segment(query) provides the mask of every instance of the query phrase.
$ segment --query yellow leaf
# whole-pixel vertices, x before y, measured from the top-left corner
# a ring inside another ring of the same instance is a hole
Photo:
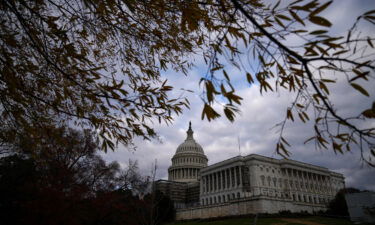
[[[351,83],[351,86],[360,92],[364,95],[368,97],[369,97],[369,95],[367,91],[361,86],[357,84],[353,83]]]
[[[322,17],[314,16],[310,17],[309,16],[309,20],[313,23],[321,26],[331,27],[332,23],[331,25],[331,22],[326,19]]]

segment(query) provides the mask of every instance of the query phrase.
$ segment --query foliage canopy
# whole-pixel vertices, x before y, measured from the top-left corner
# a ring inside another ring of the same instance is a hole
[[[0,63],[1,69],[0,86],[2,123],[9,127],[16,127],[13,132],[21,129],[33,134],[40,123],[61,123],[73,120],[76,125],[99,130],[102,147],[113,149],[116,143],[130,144],[134,136],[149,138],[157,135],[151,125],[153,121],[170,122],[174,113],[181,114],[183,107],[188,107],[188,100],[182,97],[173,98],[169,93],[172,89],[161,76],[162,72],[169,69],[187,74],[197,55],[203,57],[208,67],[207,73],[202,75],[201,84],[204,90],[201,96],[203,103],[202,119],[212,120],[221,116],[213,106],[220,96],[223,113],[229,120],[233,121],[242,99],[236,92],[229,73],[225,69],[232,65],[237,68],[250,85],[257,83],[261,92],[287,90],[295,97],[286,111],[285,120],[280,125],[280,137],[275,148],[280,155],[288,156],[288,143],[282,132],[286,122],[295,120],[296,115],[304,122],[312,119],[315,135],[307,141],[315,141],[318,148],[331,148],[336,152],[352,151],[353,146],[359,148],[365,161],[371,164],[371,156],[375,156],[374,146],[375,130],[373,123],[375,116],[375,103],[371,103],[366,110],[355,115],[341,115],[334,106],[330,95],[331,85],[342,80],[365,98],[373,97],[370,88],[374,78],[374,36],[360,31],[362,23],[370,26],[375,24],[375,9],[365,12],[357,18],[353,18],[353,23],[344,35],[334,36],[329,32],[334,25],[322,15],[333,1],[313,1],[274,2],[267,4],[259,0],[178,1],[162,0],[125,1],[117,0],[100,1],[82,0],[50,0],[28,1],[5,0],[0,3],[1,27],[0,36],[1,48]],[[244,62],[244,55],[252,59]],[[300,40],[291,44],[289,39]]]

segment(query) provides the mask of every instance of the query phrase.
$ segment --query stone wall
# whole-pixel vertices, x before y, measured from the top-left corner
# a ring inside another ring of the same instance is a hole
[[[297,212],[306,211],[312,213],[315,211],[326,210],[326,208],[322,206],[319,206],[306,203],[298,203],[286,200],[282,200],[274,199],[266,197],[254,197],[252,198],[242,199],[221,204],[206,206],[202,206],[184,209],[178,209],[176,212],[176,220],[204,219],[210,218],[243,215],[261,213],[277,213],[284,210],[288,210],[292,212]]]

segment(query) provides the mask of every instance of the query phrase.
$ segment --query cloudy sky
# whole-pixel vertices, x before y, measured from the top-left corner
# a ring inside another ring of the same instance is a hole
[[[150,174],[154,163],[157,163],[157,178],[167,179],[167,170],[171,163],[171,159],[177,148],[185,139],[189,121],[192,122],[195,140],[202,146],[209,160],[209,165],[237,155],[259,154],[270,157],[282,158],[275,153],[275,146],[278,136],[275,125],[283,120],[287,108],[293,99],[292,95],[285,93],[272,93],[260,94],[258,85],[247,86],[242,84],[247,80],[238,73],[233,75],[233,79],[237,80],[237,92],[244,99],[241,108],[241,112],[232,124],[223,117],[217,120],[209,122],[200,120],[203,104],[199,96],[202,91],[198,84],[199,80],[208,69],[201,61],[197,60],[195,68],[186,76],[170,72],[163,74],[175,88],[175,93],[179,94],[181,88],[193,90],[195,93],[186,93],[191,103],[190,110],[185,110],[182,116],[176,117],[172,126],[155,124],[156,129],[160,136],[161,142],[155,140],[150,142],[136,139],[137,150],[133,151],[121,146],[114,152],[107,153],[104,157],[109,161],[115,160],[126,166],[130,160],[137,160],[141,172],[146,175]],[[311,123],[304,124],[298,121],[293,123],[288,123],[285,132],[287,139],[293,145],[290,149],[292,153],[291,159],[325,167],[336,172],[343,173],[346,179],[346,185],[352,187],[375,190],[375,168],[371,168],[361,161],[359,151],[355,149],[351,152],[342,155],[333,153],[332,149],[326,150],[316,150],[313,143],[304,144],[305,140],[313,135]],[[328,9],[325,15],[335,26],[335,32],[341,32],[346,30],[352,25],[351,18],[355,18],[361,13],[375,8],[375,0],[339,0]],[[371,93],[371,98],[365,98],[338,79],[336,85],[331,87],[333,92],[331,96],[339,112],[360,112],[371,104],[375,97],[375,83],[372,79],[366,89]],[[370,28],[366,31],[375,36]]]

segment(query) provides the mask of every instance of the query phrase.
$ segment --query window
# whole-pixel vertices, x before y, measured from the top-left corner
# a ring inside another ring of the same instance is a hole
[[[238,200],[240,197],[240,193],[238,191],[237,196]]]

